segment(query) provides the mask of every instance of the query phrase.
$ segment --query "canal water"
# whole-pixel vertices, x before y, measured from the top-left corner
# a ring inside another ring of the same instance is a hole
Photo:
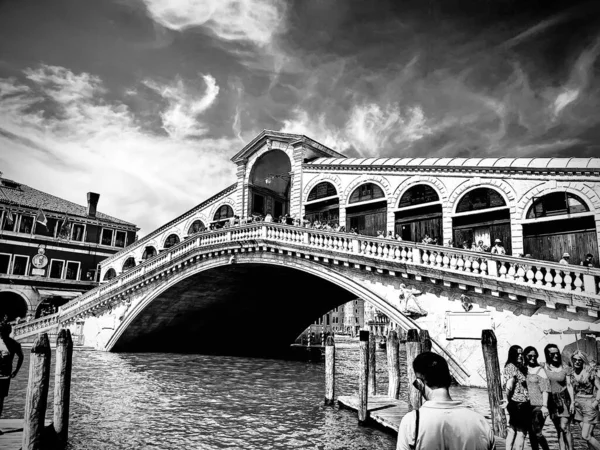
[[[324,386],[324,363],[314,363],[265,359],[155,353],[119,354],[76,350],[74,354],[69,449],[135,449],[150,448],[163,449],[178,448],[211,450],[222,449],[311,449],[315,450],[352,449],[395,450],[396,434],[372,427],[358,427],[356,412],[323,406]],[[336,343],[336,395],[357,394],[358,345],[354,343]],[[22,418],[29,363],[29,349],[25,349],[26,358],[22,370],[11,385],[11,391],[5,405],[5,418]],[[478,411],[489,415],[487,390],[456,387],[451,390],[453,396],[471,403]],[[377,351],[377,379],[379,392],[387,393],[387,373],[385,351]],[[545,433],[550,439],[550,448],[558,448],[554,430],[547,424]],[[53,387],[51,383],[47,416],[51,420]],[[575,448],[585,448],[579,439]],[[401,391],[405,395],[407,387],[404,383]]]

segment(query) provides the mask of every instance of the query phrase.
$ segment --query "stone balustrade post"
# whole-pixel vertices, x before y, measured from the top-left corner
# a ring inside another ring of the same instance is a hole
[[[264,224],[261,228],[261,238],[266,239],[267,237],[267,226],[265,225]]]
[[[496,260],[491,259],[486,260],[488,271],[489,276],[496,277],[498,277],[498,264]]]
[[[310,242],[310,237],[308,232],[307,231],[303,231],[303,243],[305,244],[309,244]]]
[[[226,236],[226,241],[232,241],[232,233],[231,231],[227,231]]]
[[[421,256],[422,254],[422,250],[417,247],[416,247],[412,249],[412,259],[413,263],[420,264],[421,264],[422,260]]]
[[[358,240],[353,238],[352,241],[352,249],[353,253],[359,253],[360,251],[360,244]]]
[[[597,293],[595,277],[593,275],[583,274],[583,287],[584,292],[594,295]]]

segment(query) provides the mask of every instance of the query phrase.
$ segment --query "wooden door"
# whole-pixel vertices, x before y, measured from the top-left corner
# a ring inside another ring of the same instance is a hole
[[[510,223],[505,223],[501,224],[495,224],[490,227],[490,235],[491,241],[493,246],[496,239],[500,239],[506,251],[506,254],[511,255],[512,251],[511,234]]]
[[[581,263],[587,253],[594,255],[596,262],[598,259],[598,248],[596,231],[576,231],[570,232],[524,237],[524,250],[526,254],[531,254],[532,258],[558,262],[562,257],[564,252],[570,253],[570,262],[577,265]]]

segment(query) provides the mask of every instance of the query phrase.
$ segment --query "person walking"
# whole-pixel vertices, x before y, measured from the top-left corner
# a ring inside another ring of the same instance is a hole
[[[564,254],[563,252],[562,258],[563,259],[559,260],[559,264],[565,265],[569,265],[570,263],[570,254],[565,252]]]
[[[574,404],[571,402],[574,397],[570,374],[570,368],[563,365],[561,355],[558,347],[554,344],[548,344],[544,350],[546,362],[544,367],[548,378],[550,382],[550,396],[548,406],[550,416],[555,426],[558,438],[560,450],[573,450],[573,441],[570,426],[572,415],[574,411]]]
[[[540,446],[544,450],[550,450],[547,441],[542,432],[546,419],[549,414],[548,405],[550,386],[548,378],[544,369],[538,362],[539,352],[532,346],[527,346],[524,351],[527,374],[526,380],[531,406],[531,427],[529,431],[530,443],[533,450],[539,450]]]
[[[506,393],[507,405],[507,410],[509,414],[509,427],[506,439],[506,443],[507,449],[523,450],[525,441],[528,432],[531,427],[531,408],[529,394],[527,388],[526,380],[527,370],[523,362],[523,351],[521,347],[517,345],[513,345],[509,349],[508,355],[503,374]]]
[[[581,428],[581,436],[587,443],[589,448],[596,450],[600,450],[600,443],[597,439],[593,437],[593,430],[600,422],[598,407],[600,403],[600,380],[595,366],[590,365],[587,355],[583,351],[577,350],[572,354],[571,359],[573,370],[570,375],[571,383],[573,387],[575,416],[574,421],[579,423]]]
[[[495,244],[492,248],[491,250],[491,254],[495,254],[504,255],[506,254],[506,250],[504,246],[502,245],[502,241],[499,239],[495,239]]]
[[[495,448],[495,439],[492,429],[485,418],[465,405],[460,401],[455,401],[450,397],[449,389],[451,382],[451,378],[447,362],[443,357],[432,352],[425,352],[418,355],[412,363],[416,378],[414,385],[426,400],[421,407],[406,414],[401,421],[398,433],[397,450],[405,450],[416,449],[420,450],[439,449],[468,450],[489,450]]]
[[[4,400],[9,392],[10,380],[16,377],[22,365],[24,356],[20,344],[10,337],[13,328],[5,320],[0,323],[0,418],[2,415]],[[17,358],[17,365],[13,371],[13,363],[15,355]]]

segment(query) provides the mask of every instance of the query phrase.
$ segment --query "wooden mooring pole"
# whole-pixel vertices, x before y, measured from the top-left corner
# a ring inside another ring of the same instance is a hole
[[[399,340],[397,334],[393,329],[388,333],[386,346],[388,369],[388,396],[395,399],[399,399],[400,389],[400,378],[399,355]]]
[[[428,330],[420,330],[419,335],[419,339],[422,345],[421,346],[421,352],[431,352],[432,348],[432,344]]]
[[[369,395],[373,396],[377,394],[376,377],[376,355],[377,337],[374,333],[370,333],[369,338],[369,362],[368,383],[368,387]]]
[[[57,337],[56,352],[55,383],[54,390],[54,412],[53,419],[54,429],[59,440],[63,444],[67,442],[68,437],[71,379],[72,365],[73,343],[69,329],[61,329]]]
[[[325,405],[334,405],[335,385],[335,352],[334,339],[331,335],[326,338],[325,345]]]
[[[47,398],[49,386],[51,351],[47,334],[45,333],[38,337],[31,349],[29,376],[25,405],[24,415],[22,445],[22,450],[38,450],[42,448],[42,439],[44,431],[47,402]]]
[[[412,385],[416,378],[412,364],[417,355],[422,352],[422,343],[421,343],[418,330],[414,329],[410,329],[407,334],[406,347],[406,363],[407,373],[408,389],[409,393],[408,397],[410,406],[414,409],[419,409],[422,403],[421,393]]]
[[[507,431],[506,416],[500,405],[502,401],[502,387],[500,367],[497,348],[497,341],[494,330],[482,330],[482,347],[485,366],[491,415],[494,434],[506,439]]]
[[[369,364],[369,331],[361,330],[359,333],[359,351],[360,355],[359,370],[359,384],[358,407],[358,418],[359,424],[363,424],[367,420],[368,414],[368,386]]]

